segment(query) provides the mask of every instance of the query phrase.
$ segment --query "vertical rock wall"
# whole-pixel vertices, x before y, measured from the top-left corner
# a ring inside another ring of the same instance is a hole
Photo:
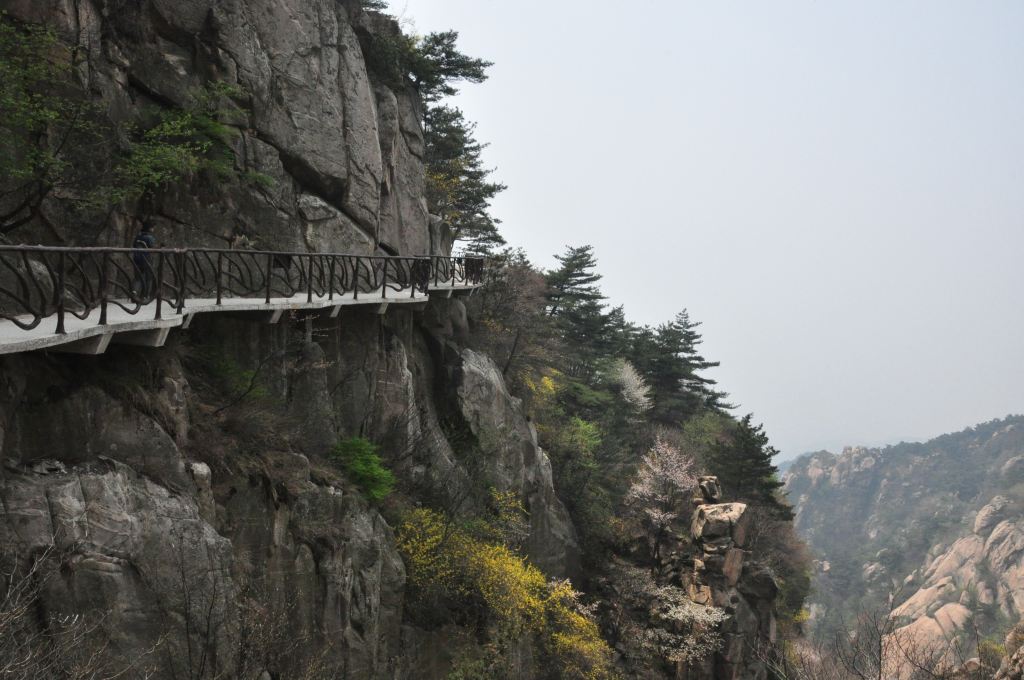
[[[370,253],[428,254],[432,245],[425,197],[421,108],[414,92],[376,83],[364,57],[359,35],[386,39],[400,30],[389,18],[363,12],[354,0],[5,0],[0,5],[15,18],[54,26],[65,39],[81,48],[84,59],[77,71],[79,79],[117,124],[152,119],[155,109],[185,106],[194,94],[212,81],[238,87],[244,95],[227,122],[238,132],[234,145],[239,170],[264,175],[270,182],[236,181],[223,185],[202,176],[114,217],[111,228],[101,232],[98,219],[82,224],[72,210],[74,196],[56,196],[47,201],[42,219],[22,232],[21,237],[54,242],[123,245],[137,227],[132,217],[150,218],[163,245],[223,247],[240,243],[275,249]]]
[[[3,461],[0,528],[6,566],[42,559],[52,567],[40,591],[39,611],[43,618],[75,614],[96,617],[111,663],[157,669],[156,678],[196,674],[200,663],[230,677],[255,677],[262,671],[330,666],[349,678],[418,677],[417,664],[430,663],[447,673],[432,648],[410,661],[401,641],[421,634],[402,627],[405,572],[390,528],[379,512],[324,461],[335,441],[358,434],[378,443],[404,494],[469,516],[489,485],[519,493],[530,511],[529,555],[555,577],[571,572],[576,566],[575,531],[553,489],[550,466],[520,408],[490,360],[424,331],[419,314],[397,311],[385,317],[351,310],[339,320],[265,326],[242,320],[201,319],[173,345],[160,350],[116,349],[95,359],[28,354],[0,359],[0,426]],[[210,389],[210,381],[225,371],[247,376],[260,372],[263,393],[257,408]],[[472,452],[463,438],[451,439],[441,419],[459,418],[473,435]],[[248,628],[255,619],[272,623],[254,632]]]
[[[388,521],[324,459],[338,440],[359,435],[378,443],[406,498],[468,515],[477,510],[488,484],[519,493],[531,514],[530,555],[554,576],[572,572],[576,563],[575,532],[552,487],[550,466],[520,408],[491,361],[457,346],[449,327],[430,322],[461,306],[450,300],[424,312],[346,310],[338,320],[296,318],[268,327],[244,319],[202,318],[161,350],[114,347],[104,357],[82,358],[43,354],[0,357],[0,535],[3,567],[49,565],[37,583],[36,624],[76,615],[89,617],[88,631],[109,641],[103,657],[114,666],[157,670],[155,677],[314,677],[317,668],[330,667],[348,679],[421,677],[424,667],[447,673],[442,650],[412,643],[436,635],[403,626],[405,573]],[[31,242],[126,245],[143,217],[154,224],[160,245],[414,254],[450,251],[446,230],[427,213],[421,104],[413,90],[378,82],[364,55],[366,45],[398,37],[394,21],[362,10],[357,0],[0,0],[0,7],[16,19],[47,24],[82,51],[78,79],[116,124],[148,119],[162,108],[182,107],[208,82],[226,83],[243,91],[227,121],[234,128],[237,169],[271,181],[215,183],[201,176],[114,215],[105,231],[73,212],[74,195],[48,198],[41,218],[13,238]],[[212,384],[235,384],[230,393],[258,383],[258,409],[247,398],[229,399]]]

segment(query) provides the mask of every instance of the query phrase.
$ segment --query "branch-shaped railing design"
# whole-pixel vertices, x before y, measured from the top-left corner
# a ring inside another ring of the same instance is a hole
[[[453,257],[431,256],[431,286],[437,288],[448,285],[452,286],[461,285],[479,285],[483,283],[484,265],[484,258],[479,256],[457,256]]]
[[[45,318],[56,317],[56,333],[63,334],[69,314],[84,320],[99,309],[98,325],[107,324],[108,311],[115,308],[134,316],[152,308],[155,320],[169,313],[183,314],[190,300],[222,305],[229,298],[260,300],[269,305],[274,300],[332,301],[347,296],[354,300],[373,295],[375,300],[386,300],[401,296],[425,298],[431,286],[474,286],[482,282],[483,258],[411,257],[214,249],[153,249],[20,246],[0,246],[0,317],[27,331],[36,328]]]

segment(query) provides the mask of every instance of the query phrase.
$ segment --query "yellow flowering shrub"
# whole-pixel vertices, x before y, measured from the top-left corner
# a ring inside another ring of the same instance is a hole
[[[546,581],[542,572],[503,546],[480,543],[474,543],[472,553],[468,557],[470,575],[496,623],[508,634],[518,635],[528,631],[536,631],[541,627],[544,613],[544,600]]]
[[[545,603],[545,634],[543,640],[548,656],[556,662],[562,677],[577,680],[604,680],[616,677],[614,669],[611,650],[603,639],[595,622],[580,605],[578,592],[574,590],[568,580],[550,582]]]
[[[473,611],[479,603],[483,603],[483,614],[498,642],[496,649],[507,648],[500,642],[513,641],[526,634],[533,635],[546,656],[545,662],[556,676],[568,680],[608,680],[614,677],[611,652],[589,614],[579,603],[579,595],[568,581],[548,582],[542,572],[506,545],[480,539],[450,522],[443,514],[427,509],[418,509],[408,513],[397,533],[398,547],[405,560],[411,596],[423,598],[441,594],[462,603],[463,611]]]
[[[398,531],[396,538],[397,546],[405,561],[408,583],[422,593],[438,590],[443,591],[464,591],[462,582],[463,556],[465,552],[464,537],[452,527],[444,516],[428,509],[417,509],[408,513]]]

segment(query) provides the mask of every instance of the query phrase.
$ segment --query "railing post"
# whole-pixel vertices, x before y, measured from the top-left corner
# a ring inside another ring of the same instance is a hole
[[[333,301],[334,291],[334,277],[336,262],[336,255],[330,255],[329,277],[328,300]]]
[[[222,303],[223,287],[222,278],[223,280],[223,252],[218,251],[217,256],[216,287],[216,303],[219,307]]]
[[[381,295],[382,299],[386,299],[387,295],[388,275],[388,270],[390,258],[385,257],[384,262],[382,282],[382,291]]]
[[[353,299],[358,301],[359,289],[359,284],[358,280],[359,276],[359,270],[362,259],[360,256],[355,256],[353,263]]]
[[[56,334],[65,334],[65,273],[65,251],[61,250],[59,254],[58,261],[58,288],[56,297],[57,309],[57,321]]]
[[[266,288],[265,303],[270,305],[271,297],[272,276],[273,264],[273,254],[268,253],[267,257],[266,276]]]
[[[313,264],[315,256],[310,255],[306,258],[307,264],[307,268],[306,272],[307,278],[307,303],[311,303],[313,295]]]
[[[99,325],[107,325],[107,313],[108,293],[109,283],[108,278],[109,252],[105,250],[102,254],[100,272],[100,312]]]
[[[164,251],[158,252],[158,262],[156,279],[155,284],[156,305],[154,318],[158,320],[161,319],[163,297],[162,290],[164,263]]]
[[[180,251],[176,253],[176,265],[178,284],[178,297],[176,313],[180,316],[183,312],[187,288],[185,279],[186,273],[186,251]]]

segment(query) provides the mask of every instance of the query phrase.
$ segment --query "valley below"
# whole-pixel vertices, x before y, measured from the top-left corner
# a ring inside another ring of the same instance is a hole
[[[824,451],[804,455],[792,463],[785,474],[785,490],[796,511],[795,526],[814,554],[812,594],[809,599],[807,629],[811,639],[826,640],[864,616],[886,617],[894,633],[899,632],[933,648],[952,646],[996,660],[1004,651],[1004,639],[1024,613],[1024,420],[1018,416],[993,421],[922,443],[903,443],[883,448],[846,447],[839,455]]]

